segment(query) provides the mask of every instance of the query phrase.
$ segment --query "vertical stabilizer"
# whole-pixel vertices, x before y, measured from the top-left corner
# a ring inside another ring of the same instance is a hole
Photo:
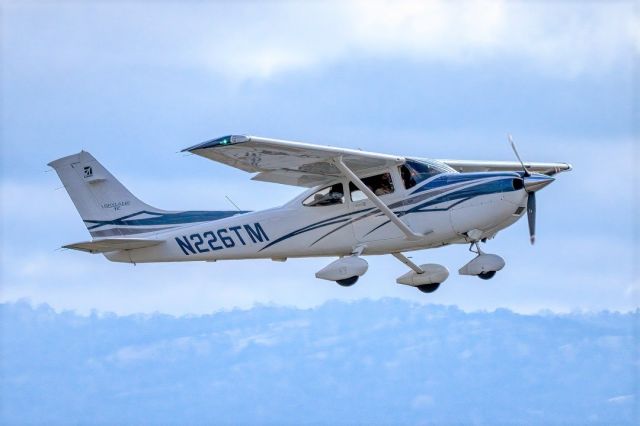
[[[155,232],[196,223],[218,220],[247,212],[233,211],[165,211],[148,205],[137,198],[126,188],[88,152],[82,151],[78,153],[48,163],[57,173],[92,237],[98,238],[121,237]]]
[[[82,151],[80,153],[61,158],[48,164],[55,169],[66,190],[89,231],[99,228],[111,228],[111,232],[102,232],[102,235],[91,232],[93,236],[126,235],[134,232],[125,232],[117,227],[118,223],[129,218],[145,215],[157,216],[168,212],[147,205],[136,197],[88,152]],[[149,232],[148,228],[144,228],[140,231]]]

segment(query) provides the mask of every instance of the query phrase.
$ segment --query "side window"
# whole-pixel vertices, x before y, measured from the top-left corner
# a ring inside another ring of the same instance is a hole
[[[327,206],[337,204],[342,204],[345,202],[343,184],[339,183],[322,189],[313,194],[303,201],[303,206],[310,206],[314,207],[319,206]]]
[[[394,189],[390,173],[385,173],[383,174],[377,175],[361,179],[363,182],[375,195],[380,196],[393,193]],[[351,201],[358,201],[366,199],[367,197],[364,193],[357,188],[353,182],[350,182],[349,186],[351,195]]]
[[[409,189],[413,187],[418,183],[416,178],[418,174],[408,168],[406,164],[399,167],[400,171],[401,177],[404,183],[406,189]]]

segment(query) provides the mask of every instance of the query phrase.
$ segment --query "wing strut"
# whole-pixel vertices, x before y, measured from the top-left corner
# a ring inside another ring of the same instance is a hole
[[[396,253],[391,253],[395,258],[399,260],[410,268],[418,274],[422,274],[426,271],[423,269],[408,258],[401,253],[399,252],[394,252]]]
[[[424,237],[422,235],[414,232],[401,220],[395,214],[380,198],[371,191],[353,171],[349,169],[343,161],[342,157],[333,158],[334,165],[349,179],[354,183],[356,187],[364,193],[372,202],[376,206],[406,235],[408,240],[418,240]]]

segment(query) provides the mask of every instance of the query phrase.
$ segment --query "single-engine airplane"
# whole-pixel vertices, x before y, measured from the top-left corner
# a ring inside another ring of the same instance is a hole
[[[314,275],[318,278],[333,281],[343,286],[353,285],[369,268],[364,255],[393,255],[410,269],[396,283],[412,286],[426,293],[434,292],[449,276],[448,268],[437,264],[416,264],[402,253],[452,244],[469,244],[476,257],[458,270],[460,274],[490,279],[506,265],[500,256],[483,252],[480,246],[527,213],[531,243],[535,240],[536,192],[551,183],[555,174],[572,169],[567,163],[524,163],[509,135],[509,141],[518,161],[439,160],[398,156],[244,135],[231,135],[207,141],[183,150],[254,174],[253,180],[305,187],[306,191],[282,206],[261,211],[165,211],[145,204],[130,192],[90,154],[84,151],[51,162],[92,237],[91,241],[68,244],[64,248],[102,254],[111,261],[132,263],[190,261],[213,261],[235,259],[270,259],[277,261],[303,257],[338,257]]]

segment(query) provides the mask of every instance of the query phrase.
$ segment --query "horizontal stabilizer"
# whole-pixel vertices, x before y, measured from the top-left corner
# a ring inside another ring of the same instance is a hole
[[[71,249],[93,253],[103,253],[121,250],[129,250],[149,247],[157,245],[163,242],[164,240],[141,239],[125,238],[109,238],[107,239],[103,239],[91,241],[74,243],[63,246],[63,248]]]

